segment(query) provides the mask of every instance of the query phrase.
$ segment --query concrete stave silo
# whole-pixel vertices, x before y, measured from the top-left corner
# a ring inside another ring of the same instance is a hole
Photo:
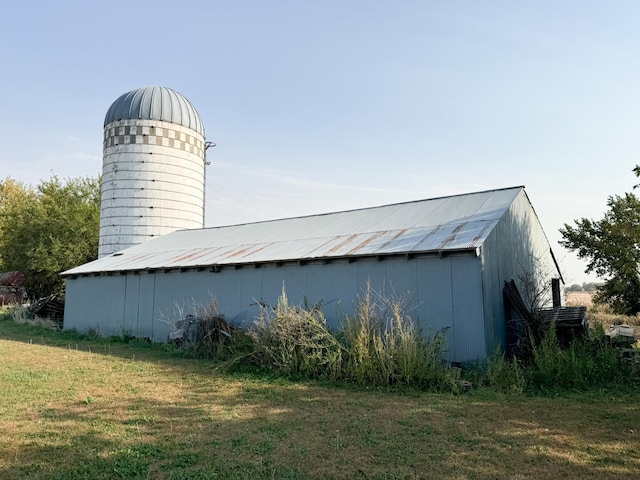
[[[181,229],[203,228],[204,224],[205,168],[205,141],[203,124],[194,107],[179,93],[164,87],[144,87],[124,94],[113,103],[105,115],[99,257],[103,257],[155,237]]]

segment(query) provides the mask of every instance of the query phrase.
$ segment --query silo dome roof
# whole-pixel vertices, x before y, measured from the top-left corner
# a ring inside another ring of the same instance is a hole
[[[195,109],[187,99],[179,93],[169,88],[156,86],[136,89],[122,95],[109,108],[105,117],[104,126],[117,120],[130,119],[143,119],[164,121],[178,124],[196,131],[204,136],[204,128],[201,118]]]

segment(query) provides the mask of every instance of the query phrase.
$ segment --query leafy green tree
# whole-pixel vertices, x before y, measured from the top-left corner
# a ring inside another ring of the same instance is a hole
[[[29,201],[30,191],[22,183],[7,177],[6,179],[0,182],[0,233],[2,230],[2,222],[8,211],[17,211]],[[2,246],[3,236],[0,234],[0,273],[10,269],[3,267]],[[7,228],[11,228],[9,225]]]
[[[98,249],[100,202],[100,178],[81,178],[62,181],[54,175],[48,180],[42,181],[36,188],[26,187],[10,179],[0,182],[0,255],[3,271],[18,270],[26,276],[24,285],[30,298],[34,299],[54,293],[63,293],[64,283],[59,274],[63,271],[97,258]],[[1,195],[10,190],[11,194]]]
[[[572,285],[566,288],[565,290],[567,291],[576,292],[584,290],[580,284],[572,284]]]
[[[594,301],[610,304],[615,312],[630,315],[640,312],[640,277],[639,273],[640,249],[640,200],[632,193],[626,193],[621,196],[616,195],[609,198],[607,202],[608,209],[601,220],[597,220],[583,218],[575,221],[575,226],[566,225],[560,229],[563,239],[560,243],[567,248],[577,252],[579,257],[587,260],[587,273],[594,272],[599,276],[607,279],[605,283],[599,286]],[[635,167],[634,172],[640,176],[640,167]]]

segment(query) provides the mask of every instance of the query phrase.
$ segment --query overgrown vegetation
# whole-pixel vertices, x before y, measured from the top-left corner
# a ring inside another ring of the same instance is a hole
[[[162,321],[170,325],[172,331],[169,336],[170,343],[199,357],[212,358],[222,362],[228,361],[234,363],[242,359],[247,353],[251,351],[250,340],[243,330],[234,327],[226,321],[223,314],[219,313],[216,300],[212,299],[211,303],[204,305],[192,303],[186,307],[182,306],[176,307],[178,319],[162,317]]]
[[[502,393],[507,393],[520,394],[524,392],[527,385],[525,365],[517,358],[507,359],[498,347],[491,356],[482,364],[478,366],[470,372],[470,379],[476,382],[478,385],[485,386]]]
[[[616,313],[608,304],[595,304],[589,308],[589,315],[594,325],[599,324],[606,326],[625,324],[635,326],[640,326],[640,314],[632,315],[627,315]]]
[[[320,306],[306,307],[290,304],[284,289],[275,307],[262,305],[259,319],[248,333],[253,342],[251,355],[247,356],[254,364],[288,376],[308,378],[321,378],[352,382],[365,386],[387,386],[401,385],[436,390],[456,391],[460,371],[444,360],[446,353],[446,339],[443,331],[431,335],[421,331],[411,317],[406,314],[402,299],[393,300],[383,297],[367,286],[353,316],[347,316],[339,332],[333,332],[328,328]]]
[[[437,390],[456,390],[459,371],[444,360],[446,356],[446,339],[444,331],[434,332],[423,332],[406,312],[404,299],[392,299],[385,297],[374,291],[368,286],[358,301],[357,309],[352,317],[348,316],[338,336],[341,340],[346,352],[343,377],[363,385],[406,385]]]
[[[4,314],[11,318],[16,324],[25,324],[30,326],[41,327],[48,329],[54,330],[58,329],[56,325],[52,320],[31,315],[28,310],[28,309],[22,306],[9,306],[5,307]]]
[[[261,305],[260,316],[252,327],[247,330],[233,328],[227,325],[215,306],[201,309],[196,316],[188,316],[184,319],[195,327],[181,336],[179,345],[197,353],[218,360],[220,366],[256,366],[264,371],[298,379],[322,379],[378,387],[407,387],[417,390],[457,392],[473,387],[483,387],[506,393],[574,391],[595,388],[623,389],[638,382],[619,350],[612,345],[598,324],[589,333],[567,345],[560,345],[552,325],[535,323],[526,327],[524,356],[508,358],[498,349],[486,360],[471,367],[458,368],[447,361],[446,331],[424,332],[407,313],[404,300],[386,298],[367,286],[360,297],[354,315],[346,317],[337,333],[329,329],[320,304],[312,306],[292,305],[283,290],[276,306]]]
[[[576,339],[567,346],[561,346],[556,336],[554,328],[550,328],[539,344],[533,348],[533,359],[526,369],[527,381],[530,388],[542,391],[555,391],[562,389],[584,390],[595,387],[601,388],[630,385],[638,380],[632,377],[628,363],[624,362],[621,351],[613,346],[604,334],[602,327],[598,325],[590,331],[590,335],[583,338]]]
[[[249,330],[249,335],[253,342],[253,351],[250,359],[257,365],[291,376],[301,376],[309,378],[325,377],[335,379],[342,377],[344,348],[329,329],[318,305],[308,308],[289,304],[284,288],[276,306],[261,305],[260,316],[253,328]]]

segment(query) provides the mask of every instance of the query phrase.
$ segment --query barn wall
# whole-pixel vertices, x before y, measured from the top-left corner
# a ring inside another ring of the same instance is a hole
[[[238,269],[224,269],[219,272],[176,271],[67,279],[67,297],[64,328],[88,329],[93,328],[106,335],[119,334],[124,330],[138,337],[147,337],[157,341],[165,341],[172,328],[171,324],[188,314],[197,313],[198,308],[216,302],[220,311],[235,324],[250,324],[259,314],[258,302],[275,305],[284,285],[290,302],[311,305],[321,302],[330,327],[337,329],[345,315],[352,313],[369,280],[373,290],[391,298],[405,298],[411,316],[419,321],[426,333],[446,328],[449,348],[449,359],[456,361],[467,361],[485,357],[481,260],[473,255],[457,256],[408,259],[401,257],[382,260],[364,259],[352,263],[334,262],[324,265],[319,264],[254,267],[248,266]]]
[[[509,208],[501,218],[484,243],[481,254],[485,318],[485,336],[487,343],[487,353],[492,353],[498,345],[503,349],[506,343],[505,322],[505,312],[502,292],[505,281],[515,280],[521,294],[525,295],[525,287],[519,279],[530,274],[532,279],[536,284],[549,286],[546,302],[550,307],[552,302],[550,286],[552,278],[560,278],[560,274],[551,253],[551,248],[537,216],[525,192],[521,191]]]
[[[127,276],[105,276],[101,277],[89,277],[66,280],[66,295],[64,321],[64,328],[82,331],[93,330],[102,335],[116,335],[121,334],[124,328]]]

